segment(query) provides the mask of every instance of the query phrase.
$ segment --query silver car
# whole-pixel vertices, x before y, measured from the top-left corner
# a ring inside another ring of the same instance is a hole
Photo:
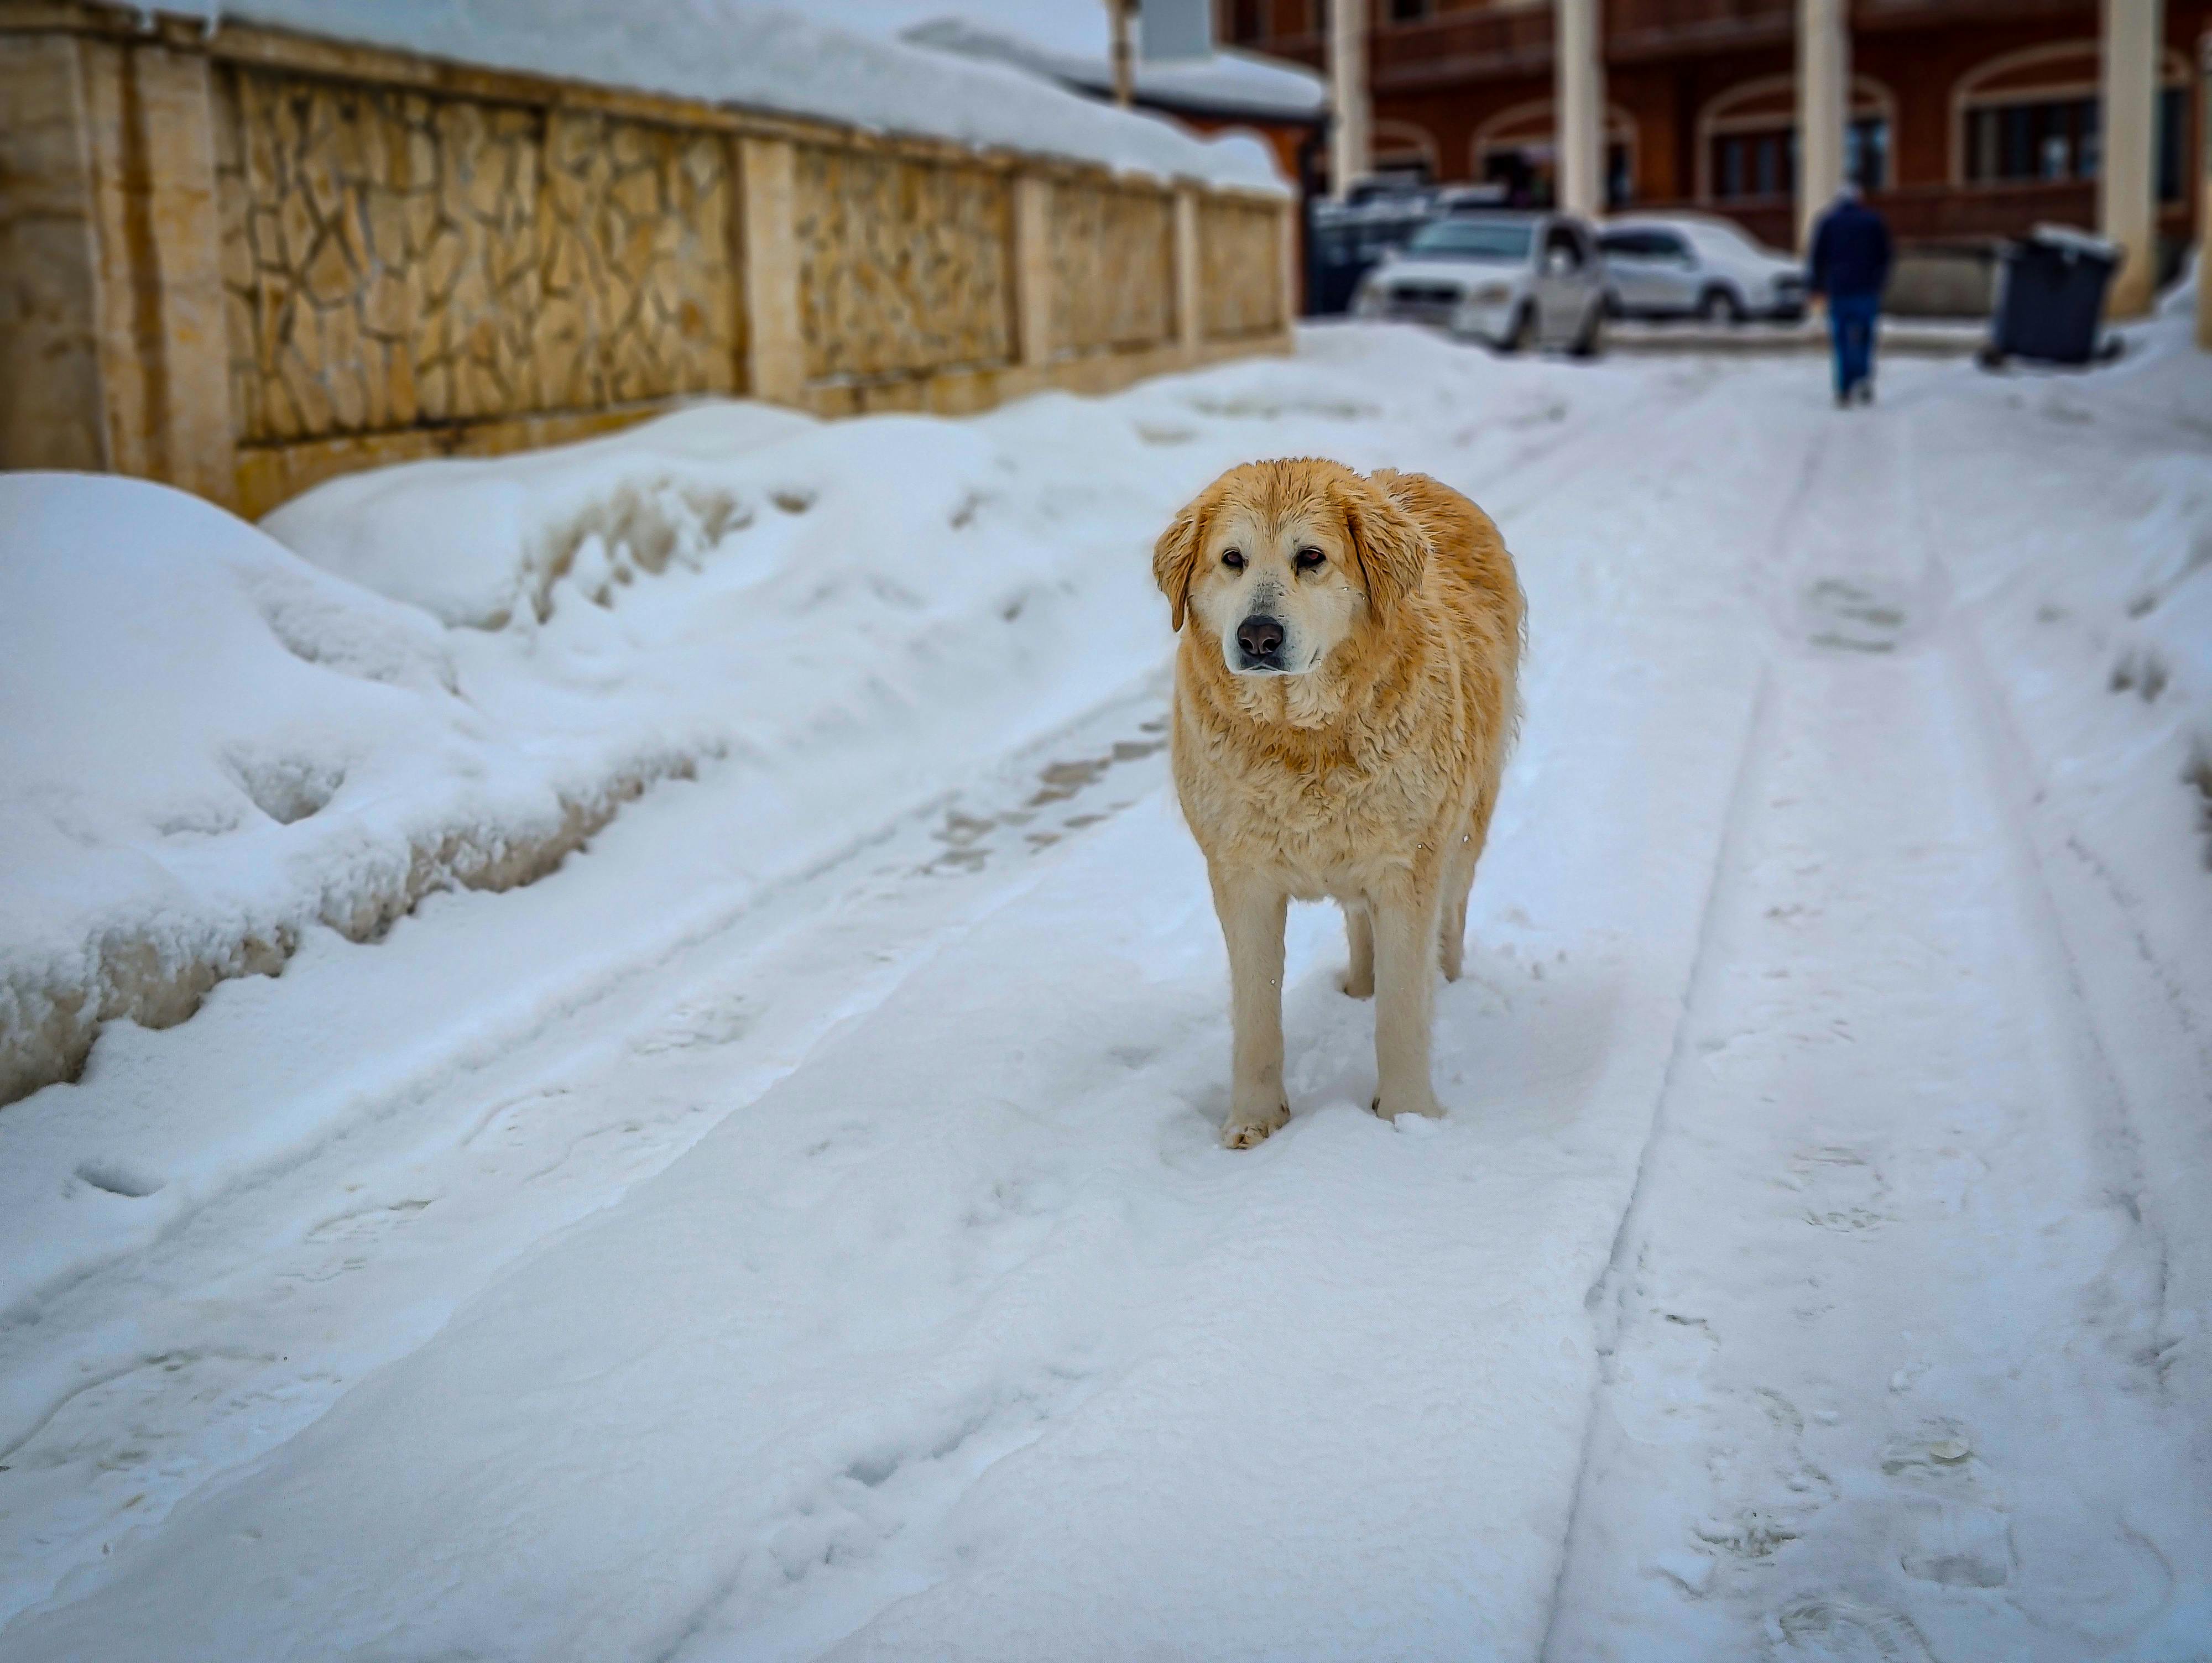
[[[1804,271],[1799,261],[1753,242],[1732,223],[1707,216],[1678,214],[1608,220],[1600,234],[1607,276],[1609,308],[1617,315],[1640,317],[1695,317],[1710,323],[1739,323],[1753,317],[1790,320],[1803,316],[1806,302]]]
[[[1362,318],[1405,319],[1443,326],[1455,335],[1484,340],[1504,351],[1554,346],[1587,355],[1601,347],[1606,291],[1602,263],[1590,228],[1570,215],[1533,212],[1481,212],[1444,215],[1425,226],[1403,249],[1362,279],[1352,311]]]

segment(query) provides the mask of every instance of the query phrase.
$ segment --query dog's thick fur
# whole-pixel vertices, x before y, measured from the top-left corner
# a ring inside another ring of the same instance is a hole
[[[1516,725],[1524,605],[1512,562],[1494,524],[1472,501],[1430,477],[1382,470],[1366,478],[1334,462],[1304,458],[1249,464],[1224,473],[1182,511],[1156,544],[1153,569],[1179,634],[1171,753],[1181,807],[1205,855],[1231,967],[1234,1038],[1232,1100],[1221,1137],[1231,1147],[1250,1147],[1285,1122],[1280,990],[1287,901],[1335,898],[1346,913],[1351,960],[1343,990],[1357,998],[1376,994],[1377,1113],[1438,1114],[1429,1061],[1434,976],[1460,974],[1468,895],[1484,844]],[[1255,663],[1237,637],[1243,627],[1263,646],[1276,626],[1278,668]]]

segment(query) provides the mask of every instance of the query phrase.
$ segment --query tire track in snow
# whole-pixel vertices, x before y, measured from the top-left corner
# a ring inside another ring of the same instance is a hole
[[[2163,1253],[2134,1200],[2132,1151],[2114,1132],[2115,1094],[1951,641],[1923,615],[1942,599],[1940,570],[1920,561],[1909,424],[1883,414],[1845,429],[1814,463],[1779,562],[1764,583],[1778,630],[1773,728],[1749,773],[1751,816],[1716,898],[1714,932],[1609,1289],[1619,1332],[1602,1376],[1546,1651],[1560,1660],[1769,1655],[1778,1660],[2167,1657],[2203,1614],[2205,1501],[2184,1417],[2162,1388]],[[2051,1447],[2052,1415],[2069,1423],[2063,1447]]]
[[[798,1068],[819,1039],[888,999],[915,964],[1036,881],[1036,854],[1101,825],[1158,787],[1164,774],[1160,692],[1150,684],[1115,698],[797,879],[758,895],[713,932],[580,1011],[576,1032],[562,1024],[344,1134],[278,1180],[244,1185],[163,1242],[158,1264],[110,1267],[0,1331],[0,1371],[9,1421],[0,1448],[0,1622],[41,1598],[75,1565],[95,1564],[120,1533],[153,1530],[181,1498],[297,1433],[366,1374],[422,1343],[457,1305],[541,1237],[608,1205],[677,1159],[718,1122],[680,1091],[653,1097],[651,1078],[710,1065],[733,1114]]]

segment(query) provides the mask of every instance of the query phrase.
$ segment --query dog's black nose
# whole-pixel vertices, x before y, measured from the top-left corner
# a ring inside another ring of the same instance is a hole
[[[1272,617],[1254,615],[1242,622],[1237,629],[1237,640],[1246,655],[1255,659],[1270,659],[1281,648],[1285,637],[1285,630],[1280,622]]]

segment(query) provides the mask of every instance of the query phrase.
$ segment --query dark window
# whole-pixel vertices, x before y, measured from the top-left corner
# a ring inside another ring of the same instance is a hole
[[[1584,254],[1580,240],[1571,227],[1556,223],[1548,232],[1544,244],[1547,266],[1561,262],[1566,270],[1579,270],[1584,263]]]
[[[2185,173],[2185,147],[2188,115],[2188,95],[2186,88],[2172,87],[2161,89],[2159,100],[2156,147],[2158,199],[2164,203],[2182,201]]]
[[[1229,24],[1231,37],[1235,42],[1249,43],[1263,39],[1267,33],[1267,0],[1231,0]]]
[[[1885,190],[1889,183],[1890,129],[1886,118],[1879,117],[1854,118],[1846,132],[1845,177],[1869,191]]]
[[[1431,9],[1431,0],[1389,0],[1389,16],[1391,22],[1401,23],[1423,21],[1430,15]]]
[[[1793,128],[1720,135],[1714,139],[1711,168],[1715,197],[1723,198],[1787,196],[1794,191],[1796,173],[1796,135]]]
[[[1608,208],[1618,209],[1625,206],[1632,199],[1633,189],[1627,145],[1617,143],[1608,143],[1607,156],[1606,198]]]
[[[1680,238],[1670,233],[1649,230],[1620,230],[1602,234],[1600,244],[1607,255],[1632,261],[1655,261],[1681,260],[1687,253]]]
[[[2027,100],[1976,107],[1968,113],[1966,175],[1971,182],[1982,183],[2093,179],[2098,175],[2100,157],[2098,100],[2091,97]]]

